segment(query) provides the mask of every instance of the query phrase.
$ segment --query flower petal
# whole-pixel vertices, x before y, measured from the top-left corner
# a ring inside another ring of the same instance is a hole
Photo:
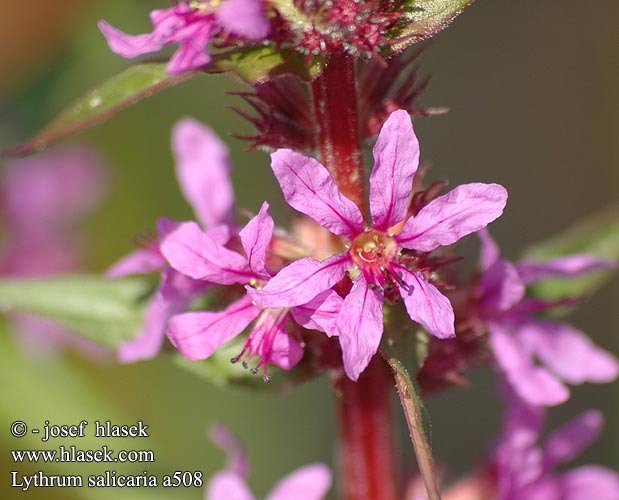
[[[228,31],[230,31],[236,35],[252,40],[259,40],[264,38],[268,35],[270,27],[264,11],[263,0],[227,0],[219,4],[216,13],[217,21]]]
[[[305,328],[318,330],[323,332],[330,337],[338,334],[337,323],[337,318],[343,303],[343,299],[336,293],[332,290],[326,290],[307,303],[293,308],[292,313],[294,319],[297,323]]]
[[[246,328],[260,313],[261,309],[253,305],[248,297],[246,296],[231,304],[226,310],[219,312],[191,312],[178,315],[171,318],[168,325],[167,333],[171,342],[181,353],[185,357],[192,360],[204,359],[210,356],[219,346],[233,338]]]
[[[205,500],[254,500],[254,497],[242,478],[236,474],[229,472],[219,472],[212,477],[208,482],[205,498]]]
[[[239,254],[224,247],[207,233],[202,231],[195,222],[187,222],[180,224],[163,239],[160,246],[162,253],[172,267],[181,273],[194,279],[209,281],[220,284],[247,283],[253,275],[249,270],[246,259]]]
[[[351,290],[344,300],[337,322],[345,372],[351,380],[356,381],[368,365],[378,348],[383,332],[383,298],[378,291],[370,288],[364,276],[360,275],[354,282]]]
[[[518,327],[517,325],[508,326],[490,321],[487,325],[490,332],[489,343],[498,365],[505,375],[507,380],[518,395],[533,406],[553,406],[565,402],[569,396],[569,390],[546,370],[534,365],[530,356],[516,338]]]
[[[480,268],[483,272],[487,270],[500,258],[500,250],[496,242],[492,237],[487,229],[485,228],[477,232],[477,234],[480,240]]]
[[[515,266],[510,262],[504,259],[498,259],[495,263],[482,274],[478,285],[479,289],[481,306],[486,312],[507,311],[522,300],[525,294],[525,285],[520,278]]]
[[[286,329],[286,324],[289,317],[287,309],[264,309],[249,335],[244,351],[247,350],[247,361],[257,355],[261,360],[258,365],[266,363],[274,364],[287,371],[293,368],[303,357],[303,348],[296,339],[289,335]]]
[[[118,358],[120,362],[125,363],[154,358],[159,352],[165,336],[165,330],[168,320],[175,314],[182,312],[188,305],[193,296],[207,287],[204,283],[195,281],[169,268],[163,272],[160,285],[148,304],[144,313],[143,326],[135,338],[122,344],[118,349]]]
[[[105,273],[105,277],[113,278],[136,274],[148,273],[156,271],[161,271],[167,266],[167,262],[159,250],[158,245],[154,244],[147,248],[140,248],[122,258],[107,269]]]
[[[270,275],[266,268],[266,253],[273,234],[274,226],[274,222],[271,216],[267,212],[269,204],[264,202],[258,214],[250,220],[244,228],[239,233],[242,245],[248,260],[250,270],[256,275],[263,278],[268,279]]]
[[[172,145],[176,166],[176,174],[183,194],[193,208],[199,221],[207,228],[211,225],[224,223],[231,224],[233,220],[234,193],[230,178],[230,171],[229,152],[227,147],[210,128],[191,118],[184,118],[175,125],[172,134]]]
[[[451,245],[470,233],[478,231],[501,215],[506,204],[507,198],[507,192],[502,186],[495,184],[472,183],[459,186],[448,193],[433,200],[427,205],[421,209],[417,216],[408,220],[400,233],[396,236],[396,240],[403,247],[420,251],[428,252],[440,246]]]
[[[246,449],[235,435],[224,425],[220,423],[210,425],[209,432],[210,439],[220,448],[226,453],[227,460],[224,469],[227,472],[232,473],[242,478],[246,478],[249,473],[249,462]]]
[[[544,455],[547,468],[552,468],[557,465],[567,462],[575,458],[586,448],[598,438],[603,426],[603,417],[600,411],[594,410],[590,410],[580,415],[565,425],[555,431],[547,437],[544,448]]]
[[[616,358],[608,352],[594,345],[592,341],[582,332],[567,324],[553,321],[543,321],[530,321],[524,324],[521,330],[521,338],[524,343],[547,367],[566,381],[573,384],[580,384],[586,382],[609,382],[615,380],[619,373],[619,365]]]
[[[517,265],[520,274],[525,283],[529,284],[543,279],[552,278],[569,278],[576,277],[599,270],[610,270],[618,268],[618,263],[613,261],[586,254],[575,254],[570,256],[561,257],[543,262],[538,262],[531,260],[526,260],[520,261]]]
[[[561,476],[561,483],[564,496],[563,495],[562,500],[581,500],[585,499],[606,500],[619,500],[619,474],[615,471],[601,466],[593,465],[587,465],[569,471]]]
[[[358,207],[350,200],[341,194],[337,186],[324,166],[311,157],[307,157],[288,149],[281,149],[271,154],[271,166],[278,181],[288,204],[297,210],[311,217],[334,234],[347,236],[352,239],[363,230],[363,217]]]
[[[407,286],[400,286],[400,293],[407,311],[411,319],[421,325],[432,335],[438,338],[449,338],[455,336],[454,317],[453,308],[448,298],[441,294],[436,287],[426,281],[424,277],[403,267],[398,267],[402,274],[401,279]]]
[[[350,265],[350,257],[345,254],[337,254],[321,262],[311,258],[306,258],[295,261],[285,267],[275,276],[269,282],[263,289],[259,290],[248,288],[248,294],[260,307],[292,307],[308,303],[320,293],[330,288],[342,279],[347,269]]]
[[[331,485],[331,474],[327,466],[323,464],[317,463],[308,465],[298,469],[278,482],[267,496],[265,500],[290,500],[294,499],[303,500],[323,500]]]
[[[134,58],[141,55],[158,51],[166,44],[170,42],[171,35],[178,29],[184,25],[184,21],[182,17],[177,14],[174,8],[153,10],[150,15],[153,26],[153,31],[147,34],[133,35],[126,34],[102,20],[97,23],[100,30],[105,37],[111,50],[115,53],[126,58]]]
[[[167,74],[176,74],[191,70],[197,69],[208,64],[211,60],[211,56],[206,49],[206,45],[212,37],[212,31],[211,26],[203,26],[196,29],[194,34],[190,35],[178,42],[179,46],[170,59],[166,67]]]
[[[399,110],[392,113],[383,125],[373,150],[374,162],[374,167],[370,176],[370,209],[373,221],[373,226],[378,229],[385,230],[399,222],[405,220],[412,189],[412,181],[419,164],[419,144],[412,127],[411,118],[405,110]]]

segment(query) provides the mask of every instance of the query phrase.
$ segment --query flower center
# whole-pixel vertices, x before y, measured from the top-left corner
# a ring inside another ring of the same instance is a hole
[[[397,258],[398,246],[394,239],[386,233],[372,229],[363,233],[354,240],[350,249],[351,255],[353,260],[361,270],[368,270],[372,268],[380,269],[382,267],[387,267]]]

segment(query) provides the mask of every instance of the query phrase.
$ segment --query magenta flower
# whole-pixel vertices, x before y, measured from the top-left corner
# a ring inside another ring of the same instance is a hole
[[[0,175],[0,223],[4,230],[2,246],[0,250],[0,275],[20,277],[40,277],[72,272],[80,269],[81,246],[74,228],[78,221],[92,211],[100,201],[105,190],[105,181],[100,158],[89,149],[81,147],[63,147],[29,158],[8,162]],[[17,339],[29,352],[39,354],[51,354],[66,345],[75,346],[83,353],[98,359],[108,351],[91,342],[71,334],[49,320],[25,314],[11,315],[11,323],[18,334]]]
[[[460,186],[427,204],[412,218],[408,212],[413,178],[418,167],[419,147],[408,113],[402,110],[393,112],[382,128],[373,151],[375,163],[370,179],[370,209],[373,224],[365,225],[362,213],[352,201],[342,195],[326,169],[316,160],[285,149],[272,154],[272,167],[289,205],[311,217],[332,233],[348,240],[348,250],[319,262],[311,257],[295,261],[281,271],[261,290],[250,290],[250,296],[262,307],[291,307],[308,302],[340,281],[347,272],[353,283],[338,318],[338,327],[345,371],[351,379],[356,380],[377,350],[383,331],[382,304],[384,297],[394,301],[399,293],[411,318],[439,338],[454,337],[454,314],[450,302],[432,283],[431,273],[417,267],[418,252],[430,252],[440,246],[453,244],[465,235],[483,228],[502,213],[507,197],[505,189],[499,185],[477,183]]]
[[[133,36],[125,34],[102,20],[98,22],[98,27],[106,38],[111,50],[125,58],[132,58],[157,51],[170,44],[180,45],[167,65],[167,71],[172,74],[201,67],[209,63],[212,58],[205,48],[211,40],[231,33],[239,37],[255,41],[265,38],[269,30],[269,24],[265,14],[262,0],[221,0],[220,2],[212,1],[185,1],[166,9],[152,11],[150,15],[154,30],[150,33]]]
[[[536,407],[531,407],[515,396],[511,396],[504,424],[503,432],[494,454],[493,468],[498,490],[495,500],[619,500],[619,474],[602,466],[592,465],[581,466],[567,471],[555,472],[555,468],[575,458],[598,437],[603,425],[603,417],[598,411],[592,410],[585,412],[557,430],[549,434],[542,445],[539,444],[544,420],[544,410]]]
[[[225,244],[235,227],[233,210],[234,196],[229,174],[231,169],[227,147],[210,129],[190,118],[184,118],[173,129],[172,142],[177,177],[183,194],[193,208],[198,219],[212,237]],[[146,306],[143,327],[134,339],[121,345],[118,351],[119,359],[123,362],[131,362],[154,357],[160,350],[165,334],[165,328],[170,317],[186,309],[192,299],[207,288],[208,282],[194,280],[170,268],[160,251],[160,243],[178,224],[162,218],[158,223],[158,240],[126,256],[108,270],[107,276],[114,277],[157,271],[161,272],[161,280],[157,290]]]
[[[236,438],[223,425],[216,425],[211,430],[211,439],[223,449],[229,456],[224,470],[218,472],[209,480],[204,500],[255,500],[246,483],[249,472],[248,462],[245,451]],[[266,496],[264,500],[323,500],[331,486],[331,474],[327,466],[319,463],[315,463],[300,468],[278,482]]]
[[[303,327],[320,330],[330,336],[336,334],[336,319],[343,300],[332,290],[326,290],[306,302],[292,307],[262,308],[253,304],[249,296],[244,296],[220,312],[189,312],[175,316],[169,321],[168,336],[173,344],[188,359],[203,359],[208,357],[221,345],[240,334],[252,322],[256,320],[242,351],[233,361],[245,358],[244,365],[255,356],[260,359],[252,370],[255,374],[262,367],[264,379],[268,381],[267,364],[272,363],[288,371],[302,359],[303,350],[299,341],[286,331],[290,318]],[[273,235],[274,223],[267,211],[269,205],[265,202],[260,211],[238,234],[245,256],[227,248],[191,222],[181,224],[164,239],[161,246],[162,253],[175,270],[195,280],[202,280],[227,285],[238,283],[260,288],[272,277],[267,268],[267,252]]]
[[[619,370],[617,360],[608,352],[594,345],[585,334],[567,324],[551,320],[533,318],[532,313],[556,307],[556,303],[525,298],[525,285],[550,277],[573,277],[595,270],[617,267],[615,263],[588,255],[574,255],[540,263],[524,261],[516,265],[500,257],[498,246],[485,230],[480,233],[482,273],[478,287],[479,316],[485,323],[490,334],[489,342],[499,367],[514,390],[519,396],[532,405],[557,405],[568,399],[569,391],[562,381],[572,384],[580,384],[586,382],[609,382],[617,377]],[[542,366],[534,362],[535,357]]]

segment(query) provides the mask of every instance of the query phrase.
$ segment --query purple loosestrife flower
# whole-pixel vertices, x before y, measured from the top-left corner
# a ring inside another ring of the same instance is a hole
[[[212,58],[205,48],[211,40],[231,34],[248,40],[257,41],[266,37],[269,31],[269,23],[266,17],[262,0],[222,0],[202,1],[181,2],[167,9],[152,11],[150,15],[154,30],[150,33],[132,36],[124,33],[103,21],[99,21],[98,26],[105,37],[112,51],[126,58],[131,58],[155,52],[170,44],[178,44],[178,48],[168,63],[167,69],[168,73],[177,73],[201,67],[209,63]]]
[[[226,467],[217,473],[209,480],[204,500],[255,500],[245,482],[249,473],[247,457],[245,451],[236,438],[223,425],[216,425],[211,430],[211,439],[223,449],[228,455]],[[266,496],[264,500],[323,500],[331,486],[331,473],[325,465],[318,463],[314,463],[300,468],[278,482]]]
[[[547,436],[542,446],[539,444],[544,420],[544,409],[529,405],[515,395],[510,395],[502,435],[495,450],[492,467],[497,485],[496,500],[619,500],[619,474],[604,467],[595,465],[585,465],[560,473],[554,469],[578,456],[580,452],[597,439],[603,424],[603,417],[597,410],[587,411]]]
[[[516,265],[500,257],[498,246],[485,230],[479,233],[481,240],[481,263],[482,273],[477,290],[478,314],[489,330],[489,343],[498,364],[515,392],[531,405],[557,405],[568,399],[569,391],[561,381],[573,384],[580,384],[584,382],[606,382],[614,380],[618,374],[619,367],[616,359],[608,352],[595,346],[585,334],[565,323],[532,317],[532,313],[554,308],[558,303],[525,298],[525,286],[548,277],[569,278],[596,270],[616,267],[615,263],[588,255],[572,255],[541,263],[524,261]],[[538,359],[543,366],[534,364],[534,358]]]
[[[0,250],[0,275],[20,277],[39,277],[76,271],[80,269],[80,243],[76,237],[75,224],[98,204],[105,190],[105,182],[100,159],[89,149],[78,147],[63,147],[30,158],[9,162],[0,174],[0,218],[4,231],[3,244]],[[52,322],[42,318],[24,314],[11,316],[19,341],[31,353],[50,354],[63,345],[75,345],[82,352],[98,359],[107,351],[93,343],[69,333]]]
[[[190,118],[184,118],[173,128],[172,141],[177,177],[183,194],[193,208],[197,217],[210,236],[223,244],[227,242],[236,226],[233,213],[234,195],[229,175],[231,169],[227,147],[210,129]],[[118,351],[119,359],[125,363],[154,357],[160,350],[165,334],[165,329],[169,317],[184,310],[193,298],[208,287],[208,283],[191,279],[171,268],[160,251],[160,242],[178,224],[162,218],[158,223],[158,240],[139,249],[122,259],[108,270],[107,276],[114,277],[157,271],[161,271],[161,279],[158,289],[147,305],[142,329],[134,339],[122,345]]]
[[[233,363],[245,357],[244,366],[256,355],[260,360],[252,370],[255,374],[262,367],[265,380],[269,380],[267,364],[272,363],[288,371],[302,359],[303,349],[298,340],[288,333],[287,326],[291,318],[299,325],[324,332],[329,336],[336,334],[336,319],[343,300],[332,290],[326,290],[305,302],[292,307],[261,308],[253,304],[249,296],[244,296],[220,312],[190,312],[174,316],[169,322],[168,335],[172,343],[186,357],[193,360],[207,358],[221,345],[237,336],[255,319],[254,325],[240,354],[233,359]],[[273,235],[274,223],[267,211],[269,205],[265,202],[259,212],[239,233],[240,240],[245,256],[223,246],[192,222],[181,224],[165,238],[161,246],[162,253],[175,270],[197,280],[205,280],[226,285],[237,283],[250,285],[250,290],[264,286],[273,275],[267,268],[268,251]]]
[[[422,253],[430,252],[440,246],[453,244],[465,235],[479,230],[500,216],[506,203],[507,194],[504,188],[495,184],[474,183],[460,186],[430,202],[412,218],[409,213],[412,182],[419,163],[419,146],[407,112],[400,110],[391,114],[382,129],[373,150],[375,164],[370,177],[370,208],[372,223],[366,226],[362,213],[352,201],[342,195],[325,167],[316,160],[286,149],[272,153],[272,167],[289,205],[311,217],[332,233],[348,240],[348,250],[321,261],[306,258],[295,261],[281,271],[261,290],[248,290],[256,303],[264,307],[291,307],[305,303],[332,287],[348,274],[353,283],[338,317],[338,327],[345,371],[351,379],[356,380],[377,350],[383,331],[382,303],[384,298],[395,301],[399,293],[411,318],[438,338],[454,337],[454,314],[450,302],[432,283],[432,275],[416,265]]]

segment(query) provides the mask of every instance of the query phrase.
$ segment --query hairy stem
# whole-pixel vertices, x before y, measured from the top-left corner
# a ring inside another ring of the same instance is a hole
[[[365,202],[364,185],[364,176],[359,135],[358,101],[354,57],[342,52],[332,54],[322,74],[312,82],[311,87],[321,160],[344,195],[352,200],[363,210]]]
[[[344,500],[397,500],[393,440],[393,417],[391,409],[392,380],[387,364],[377,355],[356,383],[351,381],[343,374],[335,380],[336,398],[339,421],[339,454],[342,482],[341,487]]]
[[[415,390],[414,384],[407,371],[396,358],[386,355],[387,360],[392,369],[396,384],[397,389],[405,415],[411,438],[421,475],[425,485],[428,495],[428,500],[441,500],[441,496],[438,484],[434,460],[431,448],[426,438],[423,425],[423,420],[421,412],[421,404]]]

